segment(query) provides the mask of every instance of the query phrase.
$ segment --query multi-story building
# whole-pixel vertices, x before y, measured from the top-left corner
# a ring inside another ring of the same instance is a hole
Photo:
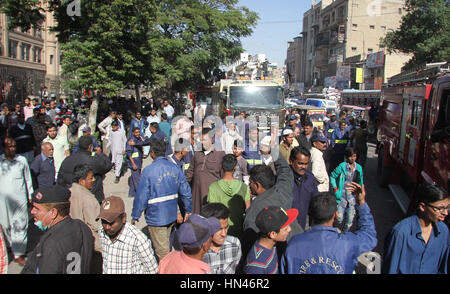
[[[302,63],[302,59],[303,41],[303,37],[295,37],[293,41],[288,41],[287,56],[285,63],[286,67],[286,83],[291,84],[296,84],[302,81],[301,73]]]
[[[55,34],[49,32],[49,27],[53,25],[53,16],[48,13],[45,21],[40,27],[34,26],[28,31],[24,31],[19,28],[8,30],[8,23],[9,17],[4,14],[0,14],[0,100],[11,104],[23,101],[25,97],[40,97],[42,89],[46,86],[48,93],[60,94],[60,85],[58,81],[61,70],[60,63],[60,53]]]
[[[404,0],[367,1],[357,0],[324,0],[320,2],[312,1],[312,8],[303,14],[303,44],[304,48],[302,55],[303,64],[300,76],[305,83],[305,87],[331,85],[341,87],[348,87],[355,86],[354,80],[356,68],[364,68],[364,78],[361,87],[366,89],[381,88],[382,83],[387,81],[387,78],[400,72],[402,67],[412,56],[404,54],[388,54],[380,44],[380,40],[388,31],[397,29],[404,14]],[[373,60],[374,54],[378,57],[383,56],[383,63],[371,63],[366,69],[365,65],[367,57],[373,55],[369,59]],[[364,86],[367,79],[367,87]]]
[[[315,67],[315,57],[314,59],[317,35],[319,32],[320,16],[321,10],[323,5],[326,5],[329,0],[324,0],[318,3],[314,0],[312,2],[311,9],[305,12],[303,16],[303,28],[301,33],[303,38],[303,47],[300,54],[301,54],[302,66],[301,70],[300,79],[304,82],[305,86],[309,87],[317,82],[317,72],[314,71]]]

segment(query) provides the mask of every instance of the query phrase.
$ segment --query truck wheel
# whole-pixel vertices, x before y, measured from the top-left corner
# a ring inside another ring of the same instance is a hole
[[[378,180],[379,186],[384,188],[388,188],[389,181],[391,177],[392,173],[392,168],[388,166],[384,165],[384,149],[385,148],[381,147],[378,153],[378,169],[377,167]]]

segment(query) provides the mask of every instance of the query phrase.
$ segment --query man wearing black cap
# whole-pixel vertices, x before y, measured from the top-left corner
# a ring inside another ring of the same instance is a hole
[[[94,246],[94,239],[88,226],[81,221],[72,219],[69,215],[70,207],[69,199],[71,195],[69,189],[59,186],[41,188],[34,193],[32,200],[33,206],[31,213],[34,217],[35,225],[44,232],[38,244],[30,254],[28,259],[22,271],[23,274],[88,274]]]
[[[92,139],[88,136],[82,136],[79,141],[79,151],[72,154],[63,161],[58,175],[57,182],[60,185],[69,188],[73,182],[73,173],[76,165],[83,164],[88,164],[92,169],[95,177],[95,181],[91,191],[95,196],[98,202],[100,203],[104,200],[103,185],[103,179],[105,174],[112,168],[112,164],[109,158],[103,153],[92,155]]]
[[[248,254],[247,259],[247,263],[244,271],[247,274],[278,274],[278,257],[276,249],[277,242],[285,242],[291,229],[290,225],[297,217],[298,213],[298,209],[290,209],[286,211],[283,208],[274,206],[268,206],[259,212],[256,219],[256,224],[260,231],[260,237]]]

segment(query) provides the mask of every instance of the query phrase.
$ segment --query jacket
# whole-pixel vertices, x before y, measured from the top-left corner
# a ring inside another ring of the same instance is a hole
[[[141,135],[143,135],[145,131],[145,130],[148,126],[148,122],[146,119],[142,118],[141,119],[141,120],[134,119],[131,121],[129,130],[128,139],[131,139],[133,135],[132,133],[133,129],[137,127],[138,128],[140,129]]]
[[[347,162],[343,162],[331,173],[330,178],[330,182],[332,186],[333,189],[337,187],[338,189],[335,193],[337,199],[337,203],[340,203],[341,198],[345,183],[345,171]],[[357,184],[363,185],[363,172],[362,168],[359,164],[355,162],[356,166],[356,171],[359,172],[360,176],[360,182]]]
[[[48,158],[42,153],[35,157],[30,166],[30,170],[32,174],[33,179],[35,182],[34,188],[48,186],[46,187],[55,185],[55,176],[56,174],[55,169],[54,160]]]
[[[293,194],[292,208],[298,209],[299,213],[297,219],[299,223],[303,229],[305,228],[309,207],[309,203],[311,199],[314,195],[318,193],[317,185],[318,186],[317,181],[312,173],[305,169],[305,173],[302,177],[294,173],[294,180],[293,189],[292,196]]]
[[[71,273],[88,274],[90,270],[90,266],[92,255],[94,248],[94,239],[91,231],[86,224],[79,220],[75,220],[68,217],[51,227],[43,234],[34,250],[28,255],[28,259],[21,273],[24,274],[67,274]]]
[[[67,188],[70,188],[73,182],[73,173],[74,169],[77,165],[88,164],[92,169],[94,174],[95,180],[91,191],[95,196],[98,202],[100,203],[104,200],[103,185],[103,179],[105,174],[111,170],[112,164],[109,158],[103,153],[93,156],[87,151],[80,150],[76,153],[73,153],[62,162],[59,172],[57,180],[57,184],[61,185]]]
[[[141,177],[138,189],[133,203],[132,218],[138,220],[145,209],[145,217],[146,221],[149,226],[164,226],[176,221],[177,217],[177,209],[178,199],[180,196],[184,206],[183,209],[188,213],[192,213],[192,196],[191,189],[181,169],[175,164],[169,161],[164,157],[158,157],[153,162],[142,171]]]
[[[101,222],[97,217],[100,213],[100,205],[97,201],[94,195],[87,189],[81,185],[77,183],[73,183],[70,189],[71,194],[70,201],[70,214],[71,218],[80,220],[84,222],[90,229],[94,237],[94,247],[96,251],[101,252],[101,245],[98,233],[98,230],[102,227]]]
[[[289,241],[285,254],[281,257],[280,270],[281,274],[351,274],[358,262],[357,258],[363,253],[372,250],[377,244],[376,232],[373,217],[370,212],[369,206],[365,203],[357,208],[359,216],[358,221],[358,229],[355,233],[351,232],[347,233],[339,233],[337,229],[329,226],[315,225],[303,233],[295,236]]]
[[[345,152],[345,148],[350,145],[350,134],[347,127],[343,132],[340,128],[336,128],[331,137],[331,145],[333,149],[336,154],[344,154]]]

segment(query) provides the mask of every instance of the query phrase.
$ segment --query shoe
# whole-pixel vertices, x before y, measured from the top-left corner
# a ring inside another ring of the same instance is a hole
[[[14,259],[14,261],[16,261],[20,266],[24,266],[26,262],[26,259],[22,256],[19,257]]]
[[[114,182],[115,184],[119,183],[119,178],[117,176]]]

